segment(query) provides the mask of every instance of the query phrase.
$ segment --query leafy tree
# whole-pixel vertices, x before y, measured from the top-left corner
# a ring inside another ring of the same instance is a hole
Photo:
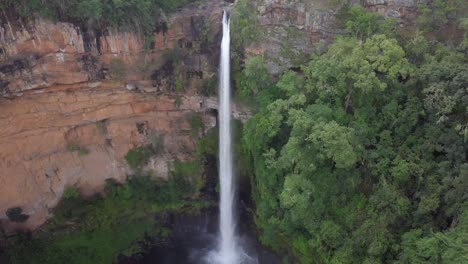
[[[288,71],[280,77],[276,84],[268,84],[255,98],[259,106],[258,112],[244,127],[244,142],[252,168],[252,189],[256,205],[257,222],[262,230],[262,242],[276,249],[292,252],[303,263],[464,263],[468,261],[466,247],[466,217],[468,198],[465,191],[468,187],[466,114],[468,102],[466,92],[468,63],[464,53],[442,45],[429,43],[422,34],[417,34],[413,40],[403,44],[389,34],[380,34],[387,30],[379,17],[354,8],[348,25],[354,36],[338,38],[325,54],[313,57],[309,64],[303,67],[303,74]],[[244,69],[245,76],[257,76],[251,72],[262,68],[259,61],[255,68]],[[248,91],[257,85],[253,77],[243,88]]]
[[[245,68],[237,78],[236,77],[240,96],[247,97],[254,96],[266,89],[270,87],[272,83],[271,78],[265,65],[263,57],[253,57],[248,59],[245,65]]]

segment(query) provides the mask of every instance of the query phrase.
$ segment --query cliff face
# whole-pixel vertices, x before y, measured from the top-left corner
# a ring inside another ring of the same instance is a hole
[[[197,95],[211,81],[215,80],[222,11],[225,2],[219,1],[208,1],[203,3],[187,7],[160,21],[160,30],[150,38],[144,38],[137,33],[108,30],[104,32],[85,32],[78,27],[68,23],[56,23],[44,20],[25,21],[12,14],[3,14],[0,32],[0,98],[0,224],[7,231],[19,228],[35,228],[42,224],[50,215],[49,209],[55,207],[67,186],[77,186],[86,196],[101,191],[107,177],[122,181],[132,172],[125,160],[125,156],[130,149],[148,144],[155,135],[163,140],[163,151],[147,163],[145,170],[159,177],[167,177],[173,160],[187,160],[192,158],[198,136],[193,135],[189,121],[194,114],[200,115],[207,130],[216,124],[215,111],[211,110],[217,107],[216,99]],[[11,207],[21,207],[30,218],[23,224],[10,222],[5,213]]]
[[[216,0],[206,0],[202,3],[190,5],[159,21],[158,29],[153,36],[143,37],[136,32],[122,32],[110,29],[90,32],[68,23],[56,23],[44,20],[25,21],[14,14],[4,13],[0,21],[0,223],[6,231],[18,228],[36,228],[50,216],[50,209],[56,205],[67,186],[73,185],[81,189],[85,195],[90,195],[102,189],[105,179],[112,178],[122,181],[132,172],[124,158],[130,149],[148,144],[155,135],[163,139],[164,151],[151,159],[145,169],[160,177],[167,177],[173,160],[190,160],[196,143],[188,120],[194,112],[199,113],[207,129],[216,125],[215,111],[217,100],[200,94],[209,95],[216,86],[222,9],[229,3]],[[262,54],[266,56],[271,73],[278,73],[286,69],[300,65],[314,50],[333,41],[336,36],[345,33],[337,27],[338,6],[327,1],[283,0],[253,0],[261,31],[265,34],[262,40],[245,47],[247,56]],[[413,23],[417,0],[368,0],[364,5],[389,17],[397,17],[402,24]],[[23,224],[11,223],[4,212],[13,207],[21,207],[30,218]],[[246,113],[240,109],[233,113],[240,119],[246,119]]]
[[[274,74],[278,74],[289,68],[297,67],[310,58],[306,54],[310,54],[315,50],[320,49],[332,42],[337,35],[347,34],[340,27],[337,17],[342,6],[339,1],[316,0],[312,1],[300,0],[255,0],[253,4],[263,36],[261,40],[246,47],[246,54],[251,55],[264,55],[267,59],[269,71]],[[351,0],[349,4],[356,5],[361,4],[368,9],[379,13],[386,17],[392,17],[397,19],[401,26],[406,26],[414,23],[417,11],[417,4],[424,1],[414,0],[371,0],[361,1]]]
[[[106,79],[115,79],[127,81],[135,81],[151,78],[153,82],[142,86],[162,90],[171,88],[167,84],[175,73],[183,75],[187,81],[191,79],[205,79],[216,74],[218,40],[220,36],[219,23],[225,2],[211,0],[195,5],[189,6],[158,22],[158,30],[151,36],[144,37],[136,32],[121,32],[111,29],[104,29],[100,31],[84,31],[78,27],[68,23],[56,23],[40,19],[32,21],[25,21],[14,14],[4,13],[0,30],[0,95],[8,96],[21,95],[25,92],[47,88],[59,85],[71,85]],[[183,72],[176,72],[177,68],[182,68]]]

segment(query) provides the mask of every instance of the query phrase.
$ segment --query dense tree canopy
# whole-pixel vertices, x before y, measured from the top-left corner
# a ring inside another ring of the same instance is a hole
[[[353,8],[347,25],[353,36],[340,38],[322,55],[313,57],[300,73],[289,71],[283,74],[277,83],[248,89],[259,80],[269,80],[256,58],[248,62],[239,85],[242,93],[255,94],[261,109],[245,126],[244,142],[251,160],[253,174],[252,185],[257,208],[257,222],[262,229],[262,241],[274,248],[288,250],[303,263],[468,263],[468,164],[467,160],[468,120],[468,61],[465,47],[449,48],[440,44],[430,44],[420,33],[410,40],[399,38],[390,26],[392,21],[383,20],[358,8]]]

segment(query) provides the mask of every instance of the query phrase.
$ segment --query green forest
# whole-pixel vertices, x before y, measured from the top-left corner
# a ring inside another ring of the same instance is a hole
[[[271,81],[263,57],[250,58],[236,79],[239,98],[256,98],[253,104],[259,111],[245,124],[243,142],[252,175],[253,194],[256,205],[256,223],[261,228],[261,242],[277,250],[286,252],[302,263],[468,263],[468,115],[468,76],[467,39],[457,42],[428,40],[424,27],[414,34],[406,35],[399,31],[394,20],[382,18],[357,6],[347,10],[343,25],[351,34],[339,37],[325,52],[316,52],[309,61],[298,70],[284,72],[277,81]],[[424,13],[418,22],[426,28],[448,21],[424,20]],[[467,26],[461,18],[460,27]],[[435,9],[426,6],[428,12]]]
[[[250,181],[252,204],[244,205],[253,216],[261,243],[281,256],[283,263],[329,264],[380,263],[411,264],[435,263],[468,264],[468,20],[465,0],[433,0],[419,6],[414,28],[407,30],[395,19],[386,19],[361,7],[349,7],[339,0],[332,2],[343,6],[337,16],[341,34],[328,46],[314,47],[314,54],[302,56],[306,63],[292,67],[278,76],[270,75],[266,56],[245,56],[245,47],[264,37],[249,0],[237,0],[232,16],[232,71],[236,102],[248,106],[254,115],[244,124],[234,123],[236,168],[244,181]],[[171,214],[196,213],[205,208],[214,208],[218,204],[203,194],[208,183],[206,170],[208,157],[216,165],[218,146],[218,127],[205,131],[203,116],[191,113],[186,131],[197,143],[191,161],[174,160],[167,180],[155,179],[142,171],[150,159],[163,153],[163,138],[155,134],[151,144],[133,147],[124,157],[126,163],[135,173],[124,183],[108,180],[104,191],[91,197],[81,197],[78,188],[68,186],[58,206],[50,211],[54,216],[36,232],[20,232],[11,237],[2,253],[13,263],[116,263],[118,257],[140,254],[152,246],[149,238],[165,240],[172,234],[160,218]],[[11,11],[23,19],[42,17],[55,21],[71,22],[85,29],[104,29],[135,30],[146,36],[168,28],[158,19],[196,0],[2,0],[0,11]],[[29,218],[20,207],[14,207],[6,213],[12,222],[23,223]],[[440,37],[440,27],[455,27],[458,39]],[[86,155],[90,151],[75,144],[69,144],[68,151]],[[211,75],[209,91],[201,96],[213,95],[216,77]],[[178,97],[185,88],[183,82],[178,83]],[[176,55],[181,48],[174,48],[174,61],[183,61]],[[214,183],[215,195],[219,190],[218,183]]]

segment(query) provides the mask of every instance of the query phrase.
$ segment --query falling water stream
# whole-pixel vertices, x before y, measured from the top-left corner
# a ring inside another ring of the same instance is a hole
[[[220,100],[219,111],[219,160],[220,198],[220,202],[219,206],[220,210],[220,239],[219,258],[221,263],[226,264],[233,264],[237,262],[238,256],[236,252],[235,223],[233,212],[233,201],[234,197],[233,176],[232,142],[231,127],[230,72],[230,19],[226,10],[223,15],[223,36],[221,44],[220,73],[219,100]]]
[[[215,210],[204,210],[199,216],[181,215],[174,218],[170,227],[173,232],[170,244],[153,247],[149,253],[144,256],[140,263],[147,264],[151,263],[172,264],[254,264],[262,263],[275,264],[281,263],[281,259],[261,246],[256,237],[255,228],[244,208],[239,215],[235,214],[235,190],[234,183],[231,123],[231,98],[230,75],[230,21],[229,14],[225,11],[223,15],[223,36],[221,44],[219,99],[219,170],[218,170],[220,186],[219,216]],[[236,221],[237,217],[241,218],[238,230]]]

